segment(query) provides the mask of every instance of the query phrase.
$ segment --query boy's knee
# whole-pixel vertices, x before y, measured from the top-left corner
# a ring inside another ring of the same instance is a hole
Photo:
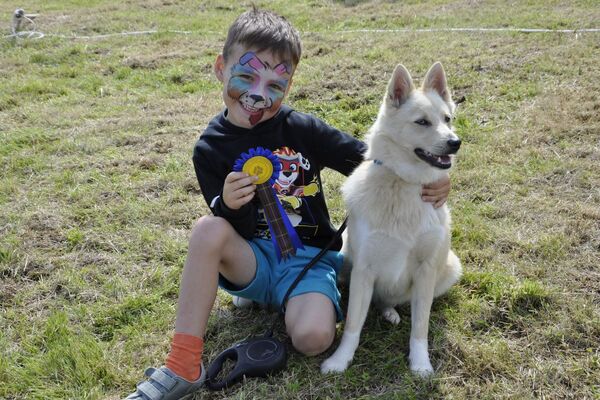
[[[318,355],[328,349],[332,344],[335,337],[335,328],[331,326],[331,328],[323,326],[324,327],[315,327],[311,329],[297,332],[292,332],[291,337],[294,348],[305,355],[310,356]]]
[[[200,217],[193,227],[190,238],[190,245],[195,247],[197,246],[201,246],[213,248],[220,248],[226,243],[233,229],[229,223],[223,218],[210,215]]]

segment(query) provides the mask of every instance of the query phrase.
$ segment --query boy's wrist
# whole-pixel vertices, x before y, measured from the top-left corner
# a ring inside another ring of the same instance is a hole
[[[228,213],[235,213],[240,210],[229,207],[223,197],[222,195],[220,198],[220,199],[222,207],[223,210]]]
[[[219,198],[216,209],[221,212],[218,212],[219,216],[227,217],[232,218],[239,218],[247,214],[249,210],[249,204],[244,205],[238,209],[233,209],[228,206],[225,202],[222,195]]]
[[[237,232],[241,236],[246,239],[250,239],[253,235],[256,227],[257,214],[256,209],[251,203],[244,204],[240,209],[236,210],[229,209],[221,197],[220,196],[213,209],[213,214],[218,217],[221,217],[228,221]]]
[[[221,204],[224,210],[227,211],[232,212],[234,212],[238,209],[235,209],[229,206],[225,200],[223,194],[221,194],[220,199]]]

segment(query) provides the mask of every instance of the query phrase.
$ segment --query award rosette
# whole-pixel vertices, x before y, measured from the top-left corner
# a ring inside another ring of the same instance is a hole
[[[265,217],[268,225],[271,236],[271,240],[275,248],[278,260],[285,259],[295,254],[298,248],[305,249],[282,206],[273,187],[282,167],[277,157],[270,150],[260,147],[249,149],[248,153],[242,153],[238,159],[234,162],[233,170],[238,172],[242,171],[250,175],[258,176],[258,180],[255,182],[257,195],[264,208]]]

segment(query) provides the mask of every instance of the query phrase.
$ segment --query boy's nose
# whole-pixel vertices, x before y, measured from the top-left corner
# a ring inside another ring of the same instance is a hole
[[[259,95],[253,94],[249,96],[251,97],[250,98],[254,100],[256,102],[264,101],[264,97]]]

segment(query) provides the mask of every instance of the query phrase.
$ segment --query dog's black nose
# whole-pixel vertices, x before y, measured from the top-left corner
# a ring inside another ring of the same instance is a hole
[[[451,139],[447,141],[447,144],[449,148],[452,152],[454,152],[458,151],[461,145],[461,140],[459,139]]]

